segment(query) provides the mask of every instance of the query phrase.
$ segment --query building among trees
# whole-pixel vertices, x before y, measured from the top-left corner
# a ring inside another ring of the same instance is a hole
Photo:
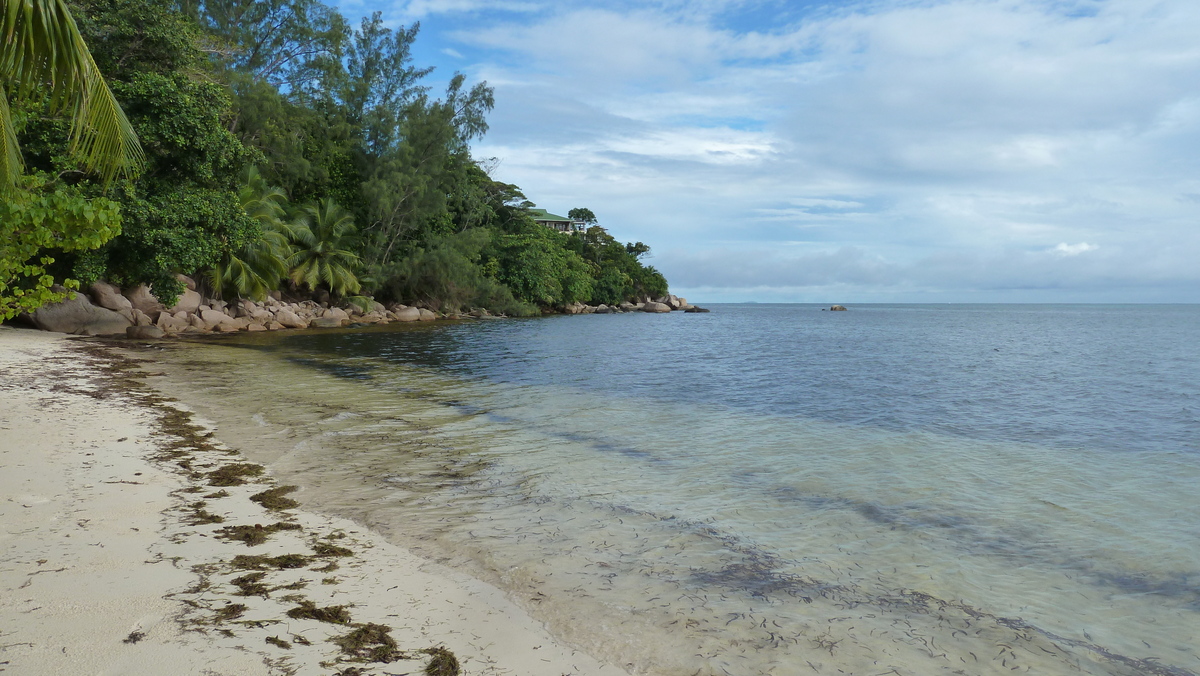
[[[560,232],[584,232],[586,225],[585,221],[553,214],[544,209],[538,208],[531,208],[530,210],[533,220],[540,225],[545,226]]]

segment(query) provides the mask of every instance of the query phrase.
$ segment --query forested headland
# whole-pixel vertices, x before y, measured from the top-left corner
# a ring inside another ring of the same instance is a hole
[[[104,176],[79,151],[81,132],[52,80],[30,81],[7,55],[0,69],[12,137],[3,141],[19,148],[23,165],[0,208],[0,319],[54,298],[51,283],[75,289],[101,279],[122,287],[146,284],[167,307],[185,290],[179,274],[191,275],[212,297],[262,299],[272,291],[339,302],[402,302],[450,313],[473,307],[521,317],[580,302],[611,303],[667,293],[664,276],[642,262],[649,247],[615,241],[586,208],[571,213],[590,227],[568,234],[536,224],[520,187],[494,180],[469,146],[487,132],[493,88],[455,73],[444,92],[425,85],[432,69],[413,62],[412,51],[420,26],[388,28],[377,13],[356,23],[316,0],[70,0],[33,0],[68,7],[78,31],[141,145],[137,168]]]

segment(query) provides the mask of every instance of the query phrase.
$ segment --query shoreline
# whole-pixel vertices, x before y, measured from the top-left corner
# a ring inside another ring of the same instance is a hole
[[[0,462],[7,468],[0,482],[7,497],[0,505],[5,547],[0,572],[0,615],[6,630],[0,645],[0,672],[54,674],[75,671],[160,674],[164,663],[173,664],[172,673],[283,674],[420,672],[456,661],[464,674],[626,674],[555,641],[544,628],[492,586],[427,561],[350,520],[305,511],[266,472],[214,437],[213,427],[145,384],[138,360],[120,356],[100,343],[44,332],[0,327]]]

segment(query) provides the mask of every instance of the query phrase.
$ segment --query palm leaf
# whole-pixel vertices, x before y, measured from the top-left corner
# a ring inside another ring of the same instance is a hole
[[[23,167],[8,102],[2,88],[0,88],[0,193],[5,192],[6,188],[15,185],[22,172]]]
[[[0,0],[0,82],[9,85],[16,95],[26,95],[40,87],[48,88],[52,111],[69,111],[72,120],[71,151],[87,171],[98,174],[106,184],[119,175],[132,176],[140,170],[144,157],[135,132],[100,73],[69,11],[65,0]],[[20,168],[20,157],[5,101],[0,133],[0,166],[1,190],[10,190],[17,180],[12,167]]]

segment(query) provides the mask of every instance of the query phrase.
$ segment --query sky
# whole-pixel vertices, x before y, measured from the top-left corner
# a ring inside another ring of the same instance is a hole
[[[1195,0],[657,0],[341,0],[340,9],[353,20],[379,10],[392,27],[421,22],[414,62],[437,67],[427,84],[440,88],[456,71],[495,87],[489,134],[472,146],[475,157],[489,160],[493,178],[518,185],[534,203],[556,214],[587,206],[617,239],[650,244],[652,264],[691,302],[1200,302],[1200,3]]]

